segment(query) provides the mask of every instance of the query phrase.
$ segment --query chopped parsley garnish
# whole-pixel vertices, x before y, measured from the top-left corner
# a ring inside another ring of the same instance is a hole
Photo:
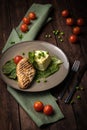
[[[23,37],[23,36],[24,35],[20,34],[18,35],[21,40]]]
[[[13,41],[9,44],[15,44],[15,41]]]

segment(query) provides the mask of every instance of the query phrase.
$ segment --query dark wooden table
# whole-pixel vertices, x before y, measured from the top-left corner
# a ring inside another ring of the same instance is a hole
[[[86,27],[87,19],[87,11],[86,0],[84,2],[81,0],[76,0],[78,1],[72,0],[0,0],[0,55],[3,48],[12,29],[14,27],[18,26],[18,25],[24,16],[29,7],[35,2],[35,3],[39,3],[43,4],[50,3],[52,4],[54,9],[53,8],[52,14],[53,20],[50,22],[41,30],[36,39],[41,40],[43,40],[51,43],[54,44],[63,50],[66,54],[69,60],[71,65],[72,65],[75,59],[79,59],[81,63],[80,69],[84,68],[84,65],[87,64],[87,25]],[[84,88],[84,90],[77,90],[73,97],[74,104],[73,105],[69,104],[65,104],[64,101],[65,97],[68,95],[70,88],[71,90],[72,85],[77,77],[77,73],[71,83],[69,88],[64,96],[62,100],[58,100],[58,104],[60,107],[65,117],[66,118],[62,120],[47,126],[46,127],[38,128],[35,124],[31,119],[20,106],[8,92],[6,88],[6,84],[0,78],[0,130],[41,130],[39,129],[48,130],[86,130],[87,128],[87,71],[85,71],[85,73],[79,85],[81,87],[79,88]],[[81,28],[82,32],[79,36],[79,41],[75,44],[71,44],[68,40],[69,37],[72,33],[72,27],[66,25],[65,20],[66,19],[61,16],[61,11],[64,9],[69,9],[71,15],[75,20],[79,18],[79,17],[83,17],[85,21],[85,25]],[[63,37],[64,42],[60,42],[58,38],[52,32],[53,30],[57,30],[57,29],[62,31],[66,34]],[[51,90],[50,90],[56,98],[64,86],[60,85],[59,86]],[[50,33],[51,37],[52,38],[46,38],[45,35]],[[79,96],[80,94],[81,99],[77,99],[78,94]]]

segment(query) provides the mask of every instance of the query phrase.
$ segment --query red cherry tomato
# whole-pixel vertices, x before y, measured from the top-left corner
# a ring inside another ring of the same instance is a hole
[[[23,23],[28,25],[29,23],[30,25],[30,19],[25,17],[23,19]]]
[[[61,13],[63,17],[68,17],[69,13],[70,12],[66,9],[61,12]]]
[[[23,32],[27,32],[28,30],[28,25],[27,24],[23,24],[20,26],[20,30]]]
[[[82,18],[78,18],[77,21],[77,25],[81,26],[84,25],[84,19]]]
[[[66,24],[71,26],[72,25],[74,24],[74,19],[72,18],[67,18],[66,20]]]
[[[30,12],[28,16],[29,18],[29,19],[33,20],[36,19],[36,14],[34,12]]]
[[[81,28],[77,26],[73,28],[73,33],[77,35],[81,33]]]
[[[15,64],[19,64],[18,63],[22,58],[23,60],[23,57],[19,55],[18,55],[13,58],[15,59],[13,59]]]
[[[45,105],[43,110],[44,114],[49,115],[53,114],[53,107],[50,105]]]
[[[40,101],[36,101],[34,104],[34,109],[39,112],[43,110],[44,106],[42,102]]]
[[[76,43],[78,41],[78,37],[76,35],[72,34],[69,38],[69,41],[72,43]]]

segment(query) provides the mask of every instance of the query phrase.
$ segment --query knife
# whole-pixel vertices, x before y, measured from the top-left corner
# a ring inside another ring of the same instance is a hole
[[[87,65],[85,65],[80,71],[78,75],[76,80],[75,81],[73,86],[72,89],[69,94],[65,100],[65,103],[70,103],[71,100],[76,90],[76,87],[79,86],[80,83],[82,78],[83,78],[84,74],[87,69]]]

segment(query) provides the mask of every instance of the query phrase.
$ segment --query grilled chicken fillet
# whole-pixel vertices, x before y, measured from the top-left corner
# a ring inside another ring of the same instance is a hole
[[[23,89],[27,88],[32,81],[35,75],[35,70],[32,64],[28,62],[28,59],[26,58],[24,58],[20,61],[19,62],[17,65],[16,71],[18,80],[18,83],[19,87]]]

